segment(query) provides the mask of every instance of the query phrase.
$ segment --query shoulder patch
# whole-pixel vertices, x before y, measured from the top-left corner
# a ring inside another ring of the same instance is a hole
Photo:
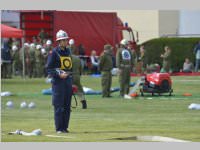
[[[125,60],[131,60],[131,56],[129,51],[127,49],[123,49],[125,50],[122,50],[122,59]]]

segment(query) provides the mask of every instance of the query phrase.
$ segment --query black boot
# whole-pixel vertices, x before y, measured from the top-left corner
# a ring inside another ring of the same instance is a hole
[[[83,100],[81,101],[82,105],[82,109],[87,109],[87,104],[86,100]]]

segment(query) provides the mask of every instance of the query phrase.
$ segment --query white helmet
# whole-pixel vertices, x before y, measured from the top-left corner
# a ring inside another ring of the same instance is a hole
[[[47,40],[46,43],[46,45],[51,45],[52,44],[51,40]]]
[[[35,44],[33,43],[31,43],[30,46],[31,48],[35,48]]]
[[[12,101],[8,101],[6,104],[7,107],[9,108],[13,108],[14,105]]]
[[[124,39],[122,40],[121,40],[120,44],[123,45],[128,45],[128,40]]]
[[[70,45],[73,45],[75,43],[74,40],[75,39],[70,39],[69,42]]]
[[[32,103],[29,103],[28,108],[35,108],[36,106],[34,102],[30,102]]]
[[[36,48],[38,50],[42,48],[42,46],[41,45],[37,45]]]
[[[45,48],[42,48],[41,51],[42,54],[45,54],[46,52]]]
[[[15,45],[13,45],[12,48],[13,51],[15,51],[19,48]]]
[[[69,38],[66,32],[62,30],[59,30],[56,34],[56,41],[59,41],[60,40]]]
[[[25,101],[20,104],[20,108],[26,108],[27,107],[27,103]]]
[[[31,46],[27,43],[24,43],[25,48],[26,47],[27,47]]]

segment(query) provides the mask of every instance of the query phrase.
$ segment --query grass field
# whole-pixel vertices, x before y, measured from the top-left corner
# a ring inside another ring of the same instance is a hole
[[[95,96],[90,95],[86,96],[88,103],[88,109],[85,110],[81,109],[80,102],[76,109],[72,109],[70,124],[70,133],[66,134],[61,134],[62,137],[48,137],[44,135],[56,135],[54,127],[53,110],[51,104],[51,96],[43,95],[41,93],[42,89],[50,88],[50,84],[45,83],[45,79],[28,79],[24,80],[20,78],[9,79],[1,79],[1,91],[9,91],[13,93],[13,96],[1,97],[1,123],[2,135],[1,140],[4,142],[12,141],[17,142],[35,141],[40,142],[54,141],[67,142],[124,142],[126,141],[133,142],[137,141],[131,137],[148,135],[157,136],[163,136],[192,141],[200,142],[200,111],[196,110],[189,110],[188,105],[192,103],[200,103],[200,76],[196,77],[172,77],[174,93],[175,95],[170,97],[166,96],[154,96],[152,100],[150,95],[143,97],[138,97],[131,100],[118,98],[119,92],[113,93],[113,98],[106,99],[102,99],[100,95]],[[101,90],[100,82],[100,78],[94,78],[87,76],[82,76],[82,83],[84,86],[92,88],[96,90]],[[41,136],[30,136],[30,137],[19,135],[8,135],[8,132],[14,131],[17,129],[21,129],[28,132],[39,128],[43,131]],[[19,105],[22,101],[26,101],[28,103],[32,101],[36,103],[36,109],[20,109]],[[13,109],[6,108],[6,102],[11,99],[15,105]],[[113,76],[113,87],[118,86],[118,78]],[[181,96],[184,92],[188,92],[192,94],[192,96],[188,97]],[[136,81],[136,76],[131,81]]]

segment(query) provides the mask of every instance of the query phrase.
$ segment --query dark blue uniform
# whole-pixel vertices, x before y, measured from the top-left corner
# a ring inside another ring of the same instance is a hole
[[[52,103],[54,107],[54,117],[55,121],[56,131],[67,131],[68,126],[70,117],[71,98],[72,96],[72,79],[71,74],[69,77],[68,75],[66,79],[61,79],[59,76],[59,72],[62,71],[71,72],[72,68],[72,63],[71,58],[70,51],[68,48],[64,48],[66,49],[62,51],[60,47],[57,47],[53,49],[52,53],[49,54],[47,62],[47,67],[48,75],[52,77],[52,90],[53,94],[52,99]]]

